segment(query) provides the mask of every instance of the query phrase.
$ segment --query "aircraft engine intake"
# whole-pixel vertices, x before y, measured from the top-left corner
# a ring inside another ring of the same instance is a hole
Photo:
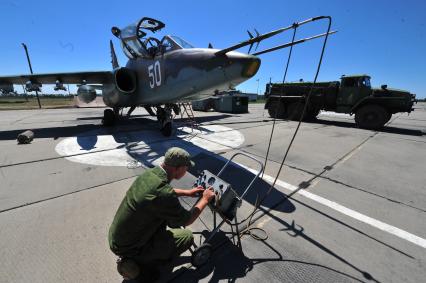
[[[93,86],[87,85],[82,85],[78,87],[77,92],[79,100],[80,100],[85,103],[89,103],[96,99],[96,90]]]
[[[117,89],[121,92],[126,93],[133,93],[136,89],[136,77],[134,71],[124,67],[114,70],[114,77]]]
[[[137,99],[137,96],[131,95],[137,91],[137,80],[136,73],[132,70],[126,67],[120,67],[122,68],[117,68],[112,71],[113,78],[113,82],[109,83],[103,85],[102,90],[103,100],[106,105],[110,107],[119,107],[131,104]]]

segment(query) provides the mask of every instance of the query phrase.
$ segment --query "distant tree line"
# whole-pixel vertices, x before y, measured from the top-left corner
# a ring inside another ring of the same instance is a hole
[[[27,97],[29,98],[33,97],[37,97],[36,96],[35,94],[27,94],[9,93],[5,93],[7,94],[0,93],[0,97],[9,98],[18,98],[22,97],[23,98]],[[73,94],[43,94],[39,93],[39,97],[52,98],[70,98],[74,96]]]

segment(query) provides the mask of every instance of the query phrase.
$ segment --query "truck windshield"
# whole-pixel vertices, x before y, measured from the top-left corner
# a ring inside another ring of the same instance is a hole
[[[364,77],[361,83],[363,86],[371,88],[370,79],[371,78],[365,77]]]

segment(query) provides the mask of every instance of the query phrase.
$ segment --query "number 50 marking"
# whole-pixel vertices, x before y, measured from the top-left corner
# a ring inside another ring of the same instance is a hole
[[[148,67],[148,72],[150,80],[150,87],[153,88],[156,86],[158,86],[157,87],[161,85],[161,69],[159,61],[156,61],[156,62]]]

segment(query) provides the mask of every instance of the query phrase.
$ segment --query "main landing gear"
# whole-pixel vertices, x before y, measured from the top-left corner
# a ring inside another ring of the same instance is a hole
[[[156,114],[150,106],[145,107],[151,116],[156,116],[159,123],[161,133],[167,137],[171,136],[173,128],[173,113],[178,116],[180,112],[178,105],[174,104],[168,104],[163,107],[159,106],[156,107]],[[120,112],[122,108],[117,107],[112,109],[104,109],[104,116],[101,123],[105,126],[113,126],[121,116]],[[133,111],[134,111],[136,107],[131,107],[125,116],[127,119]]]
[[[173,127],[172,124],[173,118],[172,109],[175,113],[177,109],[174,109],[173,105],[165,105],[164,109],[161,106],[157,107],[157,119],[159,123],[161,133],[165,136],[167,137],[171,136]]]
[[[109,127],[114,125],[119,116],[119,108],[114,108],[112,109],[105,109],[104,112],[104,116],[102,120],[102,124],[105,126]]]
[[[112,109],[105,109],[104,112],[104,116],[102,120],[102,124],[105,126],[109,127],[114,125],[120,118],[129,118],[131,114],[135,109],[137,107],[133,106],[129,108],[129,109],[125,115],[122,113],[120,115],[120,112],[122,112],[123,108],[119,107],[115,107]]]

